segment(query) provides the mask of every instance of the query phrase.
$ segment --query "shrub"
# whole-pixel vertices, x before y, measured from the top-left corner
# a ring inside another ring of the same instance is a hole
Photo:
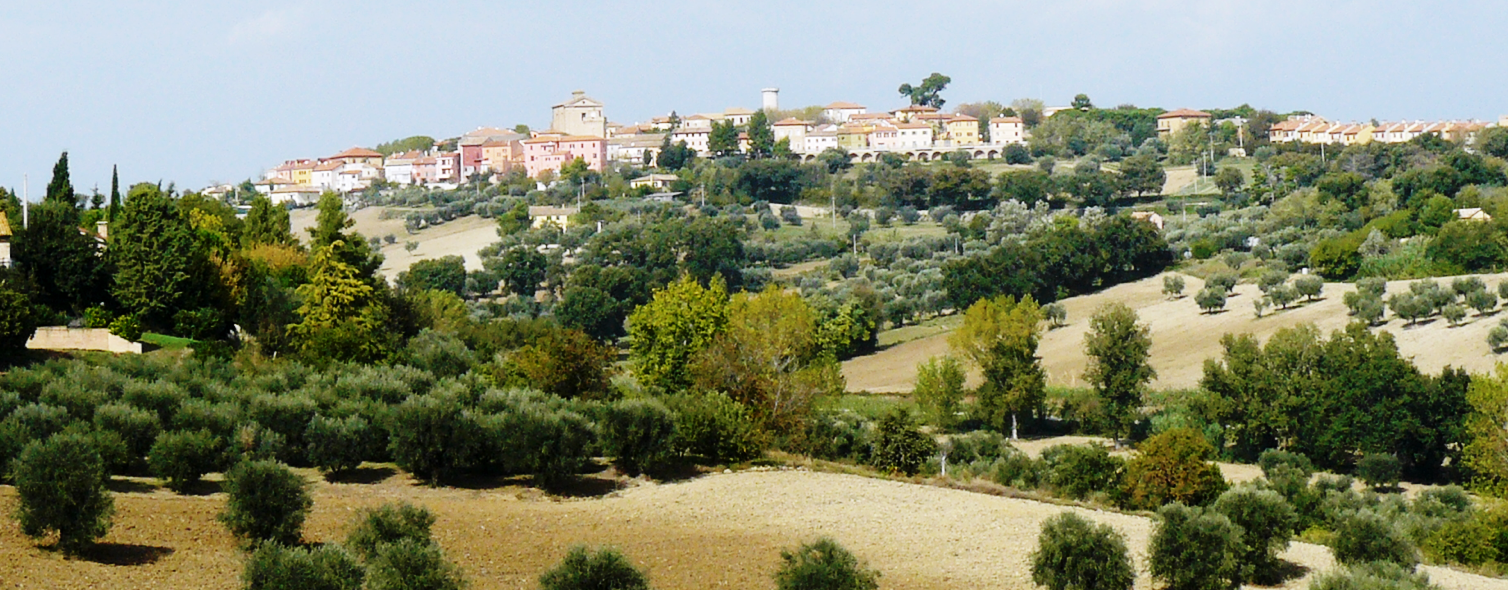
[[[948,456],[951,463],[963,464],[979,462],[992,462],[1019,451],[1008,442],[1002,434],[988,430],[979,430],[951,437],[948,441]]]
[[[1216,288],[1223,289],[1226,293],[1232,292],[1238,281],[1238,277],[1232,273],[1216,273],[1209,276],[1205,282],[1206,288]]]
[[[609,548],[592,551],[582,545],[571,549],[563,560],[554,568],[544,573],[540,578],[541,590],[646,590],[650,588],[647,575],[633,564],[619,551]]]
[[[1228,518],[1243,531],[1238,559],[1247,567],[1242,577],[1244,581],[1255,582],[1265,585],[1275,584],[1281,581],[1280,563],[1277,555],[1287,548],[1298,523],[1298,517],[1292,506],[1278,492],[1250,487],[1242,487],[1226,491],[1215,503],[1214,509]]]
[[[853,555],[830,538],[822,538],[810,544],[804,544],[793,550],[781,550],[782,563],[774,576],[778,590],[874,590],[878,588],[879,572],[868,568]]]
[[[1498,303],[1498,299],[1497,295],[1485,289],[1468,293],[1465,297],[1465,301],[1469,306],[1477,311],[1479,315],[1484,315],[1489,313],[1496,309]]]
[[[361,416],[354,415],[343,418],[316,416],[310,421],[305,433],[307,444],[306,456],[312,465],[327,473],[339,473],[357,468],[368,454],[372,445],[372,430],[368,421]]]
[[[460,402],[453,397],[441,395],[412,396],[393,411],[390,446],[393,458],[400,468],[433,485],[452,475],[462,467],[476,442],[469,427]]]
[[[1002,485],[1022,489],[1034,489],[1042,486],[1049,475],[1045,463],[1039,459],[1033,459],[1021,451],[1011,448],[995,465],[995,470],[991,477],[993,481]]]
[[[406,539],[421,543],[431,543],[431,529],[436,519],[427,509],[400,502],[385,504],[375,509],[364,511],[357,516],[346,538],[346,546],[365,562],[376,559],[379,547]]]
[[[1181,298],[1186,285],[1183,275],[1170,274],[1163,277],[1163,286],[1162,293],[1173,298]]]
[[[131,457],[136,461],[146,456],[160,431],[160,424],[157,414],[125,404],[114,403],[101,406],[95,411],[93,422],[96,429],[113,432],[119,435]]]
[[[1211,313],[1223,309],[1226,305],[1227,296],[1225,291],[1219,288],[1205,288],[1196,294],[1195,301],[1204,313]]]
[[[242,425],[237,429],[234,436],[229,442],[229,447],[226,452],[225,464],[243,460],[268,460],[279,459],[287,455],[285,437],[252,421]]]
[[[144,331],[144,328],[140,319],[137,315],[131,314],[127,314],[118,317],[109,323],[109,332],[126,340],[134,342],[140,339]]]
[[[1438,586],[1431,584],[1427,574],[1414,572],[1392,563],[1380,562],[1379,563],[1361,564],[1324,573],[1316,578],[1309,586],[1310,590],[1438,590]]]
[[[5,475],[12,460],[16,458],[29,443],[45,439],[63,430],[68,423],[68,415],[66,410],[60,407],[33,403],[16,409],[0,423],[0,475]]]
[[[1216,499],[1226,488],[1226,484],[1217,466],[1204,460],[1213,454],[1213,449],[1201,433],[1187,428],[1177,428],[1156,435],[1143,442],[1136,457],[1127,462],[1123,488],[1129,506],[1142,509],[1153,509],[1169,502],[1179,502],[1195,505],[1204,505]]]
[[[546,488],[556,488],[570,481],[587,466],[591,458],[591,449],[596,441],[596,428],[588,419],[574,412],[563,410],[553,410],[540,405],[532,405],[518,413],[517,434],[519,438],[517,442],[530,458],[528,468],[537,485]]]
[[[944,428],[950,428],[957,420],[956,416],[961,406],[965,392],[964,384],[966,375],[962,363],[950,354],[931,358],[917,367],[916,382],[912,396],[934,424]]]
[[[1456,326],[1466,317],[1467,313],[1466,308],[1460,304],[1456,303],[1450,303],[1441,308],[1440,313],[1452,326]]]
[[[920,431],[905,408],[895,408],[879,421],[872,451],[871,464],[883,471],[913,475],[918,471],[937,450],[936,442],[928,435]]]
[[[225,510],[218,516],[234,536],[246,542],[268,541],[291,545],[300,541],[302,525],[313,503],[306,481],[283,464],[273,461],[241,461],[226,473],[224,488],[228,495]]]
[[[172,424],[174,429],[190,431],[195,430],[206,430],[218,437],[228,439],[234,435],[238,426],[242,421],[242,414],[240,406],[232,402],[216,403],[200,398],[185,400],[173,416]]]
[[[319,406],[312,398],[301,394],[291,394],[277,395],[265,394],[256,396],[249,405],[249,417],[260,425],[282,436],[287,448],[295,452],[296,460],[302,460],[303,451],[306,446],[305,432],[314,417],[318,414]]]
[[[664,464],[672,456],[676,423],[674,414],[660,402],[652,399],[629,399],[614,403],[607,408],[602,426],[603,444],[605,452],[614,459],[614,465],[627,474],[636,475],[646,470],[652,470]]]
[[[1471,565],[1502,562],[1504,540],[1500,532],[1506,524],[1499,513],[1494,520],[1498,522],[1489,522],[1482,518],[1459,519],[1446,521],[1425,540],[1424,549],[1435,561]]]
[[[241,577],[247,590],[361,590],[365,572],[352,556],[338,545],[329,544],[311,547],[288,547],[273,543],[261,543],[248,557]]]
[[[1356,469],[1356,475],[1364,482],[1375,489],[1389,489],[1396,487],[1401,475],[1401,463],[1397,458],[1391,455],[1374,453],[1365,455],[1358,463]]]
[[[1066,325],[1067,313],[1066,307],[1061,303],[1055,302],[1042,306],[1041,310],[1043,314],[1044,319],[1046,319],[1053,328],[1060,328]]]
[[[1501,351],[1508,347],[1508,324],[1508,319],[1496,326],[1492,327],[1489,331],[1487,341],[1491,349],[1495,352]],[[1507,280],[1504,284],[1508,284]]]
[[[104,484],[107,476],[102,458],[89,437],[75,433],[63,433],[27,445],[13,464],[13,472],[18,500],[16,512],[23,534],[36,540],[54,532],[58,534],[58,546],[66,552],[76,554],[107,533],[111,525],[113,501]]]
[[[474,354],[461,339],[452,333],[436,331],[426,328],[408,342],[404,352],[405,362],[411,366],[427,370],[439,378],[459,376],[468,372],[476,360]]]
[[[1123,536],[1105,524],[1095,525],[1079,515],[1069,512],[1063,512],[1049,518],[1044,524],[1038,539],[1038,546],[1031,556],[1033,582],[1050,590],[1126,590],[1133,585],[1135,574]]]
[[[189,397],[187,391],[177,384],[163,380],[154,381],[131,381],[124,386],[121,401],[137,408],[154,412],[163,426],[171,424],[177,410]]]
[[[1412,569],[1419,561],[1416,549],[1388,519],[1370,510],[1355,510],[1342,515],[1336,522],[1331,547],[1337,561],[1343,564],[1352,565],[1381,561],[1393,563]]]
[[[1357,291],[1374,297],[1380,298],[1386,293],[1386,280],[1380,277],[1367,277],[1356,280],[1356,285]]]
[[[446,560],[441,549],[435,544],[407,538],[378,546],[375,558],[368,562],[366,590],[459,590],[465,585],[460,569]]]
[[[1056,445],[1043,450],[1042,459],[1047,475],[1047,483],[1057,495],[1075,499],[1083,499],[1092,493],[1112,490],[1119,479],[1125,464],[1121,458],[1112,456],[1104,446],[1093,444],[1080,445]]]
[[[1298,294],[1308,300],[1313,301],[1322,293],[1324,285],[1324,281],[1319,275],[1304,275],[1295,279],[1294,286]]]
[[[1165,582],[1170,590],[1225,590],[1235,587],[1239,579],[1241,565],[1237,558],[1242,546],[1241,530],[1224,515],[1175,502],[1167,505],[1158,510],[1155,528],[1149,543],[1149,569],[1153,578]]]
[[[221,440],[206,430],[193,431],[174,431],[164,432],[158,436],[148,453],[148,462],[152,472],[164,481],[167,487],[178,493],[184,493],[200,481],[203,475],[216,469],[221,459]]]
[[[687,394],[670,399],[676,418],[676,447],[680,452],[716,464],[746,461],[759,456],[762,450],[759,433],[744,406],[721,392]]]

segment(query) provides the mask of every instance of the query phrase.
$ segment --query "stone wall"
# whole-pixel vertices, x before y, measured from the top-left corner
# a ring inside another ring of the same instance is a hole
[[[103,351],[115,353],[143,353],[143,344],[139,342],[131,342],[110,333],[108,329],[71,328],[54,326],[38,328],[35,333],[27,342],[27,348],[45,350],[74,350]]]

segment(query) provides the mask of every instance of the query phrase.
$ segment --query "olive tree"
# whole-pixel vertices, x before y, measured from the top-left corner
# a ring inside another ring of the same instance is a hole
[[[112,524],[113,500],[105,487],[107,476],[103,460],[90,437],[86,434],[67,432],[27,444],[13,464],[13,474],[18,500],[16,514],[23,534],[36,540],[57,532],[59,547],[68,553],[77,554],[107,533]]]
[[[1044,522],[1038,541],[1038,546],[1031,556],[1032,579],[1037,584],[1052,590],[1125,590],[1131,587],[1136,576],[1127,550],[1124,536],[1105,524],[1096,525],[1073,512],[1061,512]]]

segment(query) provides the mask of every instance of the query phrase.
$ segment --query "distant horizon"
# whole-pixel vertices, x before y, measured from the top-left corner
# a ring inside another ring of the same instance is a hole
[[[18,57],[0,106],[13,115],[0,128],[0,185],[22,192],[24,175],[43,188],[60,152],[69,151],[75,189],[108,191],[111,165],[119,165],[122,185],[159,181],[190,189],[254,178],[287,159],[316,158],[414,135],[450,138],[480,126],[547,128],[550,107],[579,89],[605,103],[608,119],[628,125],[673,111],[683,114],[759,107],[761,88],[779,87],[782,108],[850,101],[878,110],[905,106],[896,88],[938,71],[954,79],[943,95],[948,110],[962,103],[1032,97],[1058,107],[1084,92],[1100,107],[1233,108],[1241,104],[1282,113],[1304,109],[1337,121],[1473,119],[1493,123],[1508,112],[1508,70],[1499,36],[1508,16],[1489,2],[1423,6],[1401,1],[1328,3],[1167,0],[1071,0],[1055,3],[960,1],[918,7],[908,2],[765,3],[753,6],[678,1],[657,3],[650,15],[641,7],[570,0],[548,4],[463,2],[440,11],[339,0],[292,0],[204,5],[182,1],[134,7],[84,0],[9,6],[0,22],[0,48]]]

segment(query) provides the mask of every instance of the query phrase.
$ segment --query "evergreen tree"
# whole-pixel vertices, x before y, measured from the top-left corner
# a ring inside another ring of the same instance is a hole
[[[353,267],[369,283],[375,285],[376,281],[373,277],[382,264],[383,259],[380,253],[373,252],[365,239],[357,231],[346,232],[355,224],[345,212],[342,197],[332,192],[326,192],[321,197],[317,206],[318,210],[316,225],[308,230],[312,238],[311,242],[313,249],[334,248],[334,254],[344,263]]]
[[[290,217],[286,208],[273,204],[267,196],[258,195],[252,198],[251,208],[246,217],[242,237],[243,245],[247,247],[264,244],[292,246],[297,245],[297,241],[292,234]]]
[[[115,219],[121,204],[121,196],[119,190],[118,166],[112,166],[111,191],[108,210],[106,217],[107,221],[113,222]]]
[[[71,183],[68,159],[68,154],[65,150],[61,155],[54,167],[52,178],[48,185],[45,200],[47,202],[62,202],[77,207],[77,203],[74,190]]]
[[[299,287],[297,293],[304,303],[298,310],[303,322],[289,327],[301,351],[307,358],[317,361],[336,360],[363,362],[371,362],[381,359],[396,347],[396,336],[388,327],[388,310],[378,290],[370,283],[371,277],[341,259],[344,243],[338,241],[316,250],[309,271],[309,282]]]
[[[109,255],[117,267],[112,292],[127,313],[137,314],[147,326],[170,327],[177,312],[206,306],[214,289],[217,272],[187,219],[180,213],[178,203],[154,184],[140,183],[131,189],[116,226],[110,233]]]
[[[103,301],[108,279],[108,270],[96,239],[80,230],[81,215],[74,203],[60,200],[48,200],[31,207],[29,225],[15,232],[12,254],[18,271],[29,278],[34,287],[35,301],[57,312],[76,312]],[[13,222],[13,230],[20,225]]]

